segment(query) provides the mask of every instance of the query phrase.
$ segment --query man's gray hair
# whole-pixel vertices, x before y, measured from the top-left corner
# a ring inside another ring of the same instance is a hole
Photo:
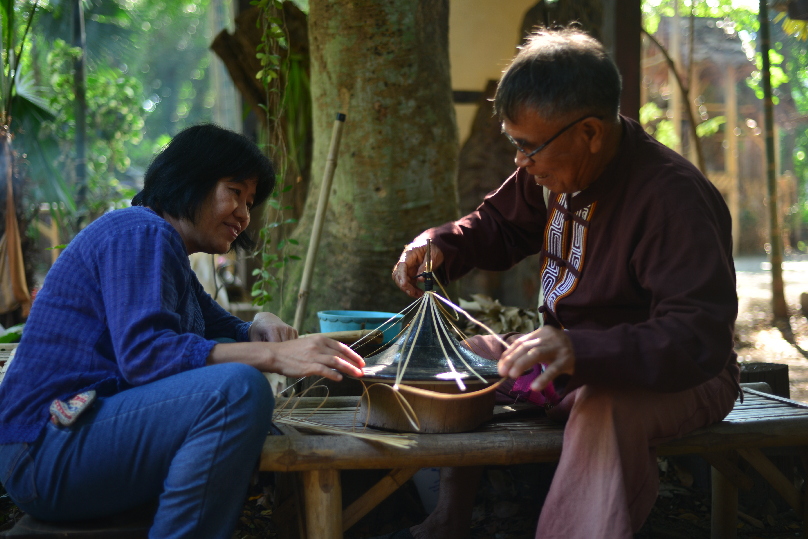
[[[524,108],[534,109],[541,117],[549,119],[573,115],[590,114],[601,116],[606,119],[616,119],[619,109],[621,82],[619,71],[601,43],[578,28],[565,27],[558,29],[537,28],[531,35],[500,79],[494,101],[494,108],[499,117],[515,122]]]

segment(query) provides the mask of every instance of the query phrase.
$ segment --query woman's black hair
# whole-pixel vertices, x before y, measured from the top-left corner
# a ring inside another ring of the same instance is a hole
[[[154,157],[145,174],[144,187],[132,200],[132,206],[146,206],[161,214],[194,222],[201,205],[222,178],[231,178],[235,181],[258,180],[253,207],[259,205],[269,197],[275,185],[275,173],[271,162],[252,141],[242,135],[212,124],[190,126],[177,134],[163,150]],[[241,233],[233,243],[232,247],[238,249],[252,249],[255,244],[245,231]]]

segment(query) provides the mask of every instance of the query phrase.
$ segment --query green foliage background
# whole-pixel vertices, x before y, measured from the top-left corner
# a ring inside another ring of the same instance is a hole
[[[177,132],[188,125],[212,121],[215,98],[209,73],[212,55],[208,48],[213,33],[208,16],[209,0],[182,1],[168,0],[84,0],[86,34],[87,196],[82,207],[72,207],[78,188],[75,175],[75,126],[74,60],[82,51],[72,45],[72,1],[52,0],[40,6],[31,30],[29,49],[20,71],[25,81],[51,114],[35,119],[39,129],[35,138],[25,128],[24,121],[16,121],[18,150],[28,161],[30,204],[52,203],[68,240],[83,226],[107,210],[126,205],[137,190],[136,182],[154,154]],[[14,8],[22,12],[30,8],[30,2],[16,2]]]
[[[801,116],[808,116],[808,43],[785,33],[780,25],[771,23],[772,48],[770,55],[775,106],[783,99],[792,99],[797,112]],[[748,54],[753,54],[757,69],[746,82],[759,99],[763,98],[760,77],[761,56],[756,38],[759,29],[758,2],[747,0],[695,0],[691,2],[679,2],[679,15],[686,20],[692,10],[697,17],[722,18],[733,24]],[[789,145],[781,144],[781,172],[791,169],[798,180],[798,200],[796,206],[780,209],[787,215],[796,213],[801,215],[804,226],[808,223],[808,124],[797,120],[794,130],[794,151],[789,153]],[[643,124],[650,127],[649,131],[661,141],[670,146],[676,145],[675,135],[669,121],[665,119],[664,114],[656,105],[650,103],[641,112]],[[642,4],[644,28],[652,35],[658,29],[660,18],[674,16],[674,0],[645,0]],[[699,136],[706,136],[720,127],[719,118],[711,118],[712,125],[703,127]],[[808,251],[806,245],[802,243],[799,250]],[[777,13],[770,10],[769,14],[773,19]]]

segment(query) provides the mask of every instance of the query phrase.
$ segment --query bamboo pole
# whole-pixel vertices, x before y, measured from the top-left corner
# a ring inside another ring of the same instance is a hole
[[[307,537],[314,539],[337,539],[342,538],[342,502],[340,476],[339,470],[331,469],[304,471],[302,476],[305,504]]]
[[[711,527],[711,539],[735,539],[737,536],[738,488],[718,470],[715,467],[711,468],[712,492]]]
[[[332,182],[337,163],[337,157],[343,128],[346,116],[342,113],[338,113],[332,129],[332,135],[317,207],[301,283],[293,326],[298,332],[302,331],[302,327],[307,305],[310,285],[324,222],[325,215]]]

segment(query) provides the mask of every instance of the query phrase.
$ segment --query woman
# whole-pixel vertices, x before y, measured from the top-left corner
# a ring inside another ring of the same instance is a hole
[[[187,256],[195,252],[220,253],[252,243],[245,234],[252,207],[266,200],[274,186],[274,173],[268,159],[246,137],[206,124],[185,129],[155,158],[146,173],[144,189],[133,199],[133,207],[107,213],[78,234],[50,269],[33,307],[15,357],[0,390],[0,480],[20,509],[42,520],[79,520],[114,514],[160,497],[150,537],[231,537],[270,422],[275,399],[261,371],[295,377],[317,375],[340,381],[342,373],[361,377],[364,361],[347,346],[321,336],[298,339],[296,331],[268,313],[260,313],[252,323],[244,323],[223,310],[205,293],[191,270]]]

